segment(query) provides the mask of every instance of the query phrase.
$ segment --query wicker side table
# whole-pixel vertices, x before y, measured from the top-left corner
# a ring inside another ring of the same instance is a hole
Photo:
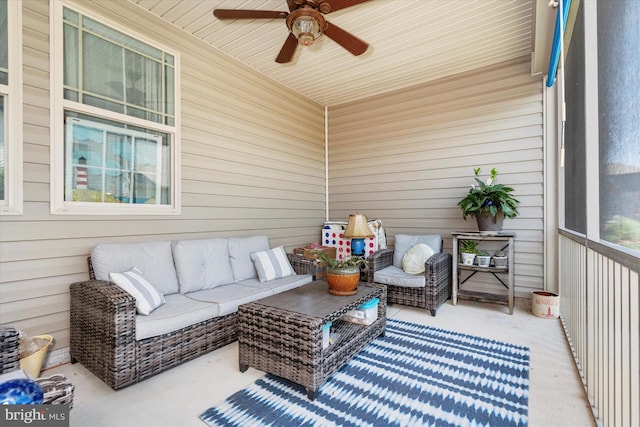
[[[293,253],[294,254],[289,253],[291,254],[287,254],[290,262],[295,271],[306,271],[313,275],[313,280],[317,280],[325,278],[326,264],[320,263],[314,259],[310,259],[300,255]]]
[[[318,389],[325,381],[378,336],[384,335],[386,324],[386,286],[360,283],[356,294],[351,296],[337,296],[329,294],[326,282],[321,280],[302,287],[240,306],[238,310],[239,344],[239,365],[242,372],[251,367],[282,377],[305,387],[309,398],[314,401]],[[338,320],[346,313],[373,299],[379,298],[377,320],[370,325],[362,325]],[[322,326],[332,321],[332,328],[339,340],[324,349],[322,343]]]

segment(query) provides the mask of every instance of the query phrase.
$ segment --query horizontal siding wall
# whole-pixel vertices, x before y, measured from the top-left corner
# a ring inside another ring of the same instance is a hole
[[[182,109],[181,182],[182,213],[178,216],[51,216],[49,204],[49,164],[50,160],[49,107],[49,2],[45,0],[23,0],[24,84],[24,216],[0,217],[0,324],[11,324],[31,334],[53,334],[58,349],[69,346],[69,283],[87,279],[86,259],[92,245],[101,242],[126,242],[266,234],[272,246],[283,245],[288,248],[318,240],[319,228],[325,218],[324,108],[259,75],[184,33],[172,30],[164,23],[127,1],[83,1],[82,6],[172,49],[180,52],[182,69],[181,84]]]
[[[442,234],[445,240],[445,250],[451,252],[451,232],[459,230],[477,230],[475,220],[464,221],[457,203],[467,192],[473,181],[473,169],[480,166],[485,179],[494,165],[499,171],[498,182],[514,186],[514,195],[521,201],[519,218],[505,220],[505,229],[517,232],[515,273],[516,295],[528,296],[531,290],[543,289],[543,160],[542,83],[540,79],[530,77],[530,58],[522,58],[495,66],[443,79],[390,94],[329,108],[329,207],[331,220],[343,220],[356,211],[381,220],[392,243],[394,234]],[[493,289],[499,287],[490,275],[476,275],[468,284],[477,289]]]

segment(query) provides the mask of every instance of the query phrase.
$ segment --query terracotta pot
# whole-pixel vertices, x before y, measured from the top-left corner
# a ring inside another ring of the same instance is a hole
[[[356,294],[357,290],[357,286],[360,279],[360,271],[358,267],[347,269],[328,269],[326,273],[326,278],[329,288],[329,292],[330,294],[343,296]]]

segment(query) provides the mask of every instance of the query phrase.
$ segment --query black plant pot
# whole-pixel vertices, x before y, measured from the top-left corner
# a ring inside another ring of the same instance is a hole
[[[504,216],[503,212],[500,211],[494,216],[490,214],[485,218],[480,212],[476,213],[476,217],[478,228],[480,232],[497,232],[502,231],[503,226]]]

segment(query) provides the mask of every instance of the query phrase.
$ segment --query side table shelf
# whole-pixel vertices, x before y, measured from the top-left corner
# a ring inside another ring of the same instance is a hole
[[[507,305],[509,309],[509,314],[513,314],[514,300],[514,273],[513,268],[514,262],[514,245],[515,233],[509,232],[499,232],[488,234],[477,232],[453,232],[453,274],[452,281],[453,285],[452,294],[452,303],[456,306],[458,298],[472,299],[477,301],[495,303]],[[502,250],[508,250],[507,267],[481,267],[477,265],[465,265],[460,261],[459,252],[459,243],[464,240],[489,241],[505,243]],[[507,294],[481,292],[463,289],[461,287],[464,283],[477,273],[489,273],[502,285],[509,290]],[[498,274],[507,275],[506,283]],[[466,276],[462,273],[466,271]]]

